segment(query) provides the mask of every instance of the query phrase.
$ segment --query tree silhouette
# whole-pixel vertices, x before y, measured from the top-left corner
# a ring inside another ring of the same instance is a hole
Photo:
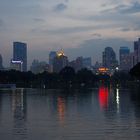
[[[130,71],[130,74],[135,77],[139,79],[140,79],[140,63],[136,64]]]

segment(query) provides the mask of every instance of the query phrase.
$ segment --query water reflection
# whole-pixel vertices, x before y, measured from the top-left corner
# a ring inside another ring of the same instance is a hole
[[[62,125],[64,123],[65,115],[65,102],[64,98],[60,97],[58,97],[57,102],[57,108],[60,122]]]
[[[99,86],[99,98],[100,108],[103,109],[107,109],[108,105],[108,98],[109,94],[108,87],[105,87],[103,84],[100,88]]]
[[[138,93],[134,94],[127,89],[118,89],[107,87],[103,85],[98,89],[66,90],[42,90],[27,90],[19,89],[12,92],[6,91],[10,94],[0,94],[0,110],[2,110],[0,113],[1,117],[0,118],[1,125],[0,130],[0,138],[3,140],[39,140],[37,139],[46,140],[88,140],[113,139],[111,140],[125,139],[129,140],[133,139],[137,140],[140,139],[140,105],[140,97]]]
[[[0,125],[1,123],[2,110],[3,106],[2,108],[2,95],[0,93]]]
[[[116,98],[117,108],[117,112],[119,112],[119,108],[120,100],[119,90],[120,89],[116,88]]]
[[[26,120],[27,111],[26,110],[27,106],[26,101],[26,94],[24,89],[16,89],[18,90],[13,90],[12,97],[12,106],[13,122],[13,132],[16,139],[25,138],[26,138],[27,135]]]

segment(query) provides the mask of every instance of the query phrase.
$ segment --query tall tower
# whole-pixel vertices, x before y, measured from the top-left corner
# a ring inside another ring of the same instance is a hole
[[[130,49],[127,47],[120,47],[119,53],[120,57],[120,69],[123,70],[129,70],[130,68]]]
[[[49,65],[53,65],[53,61],[54,59],[57,55],[58,54],[54,51],[51,51],[49,54]]]
[[[0,70],[4,69],[3,68],[3,62],[1,54],[0,55]]]
[[[13,60],[16,61],[22,61],[23,63],[22,67],[23,66],[22,70],[23,68],[23,71],[27,71],[27,44],[26,43],[18,42],[13,42]]]
[[[57,73],[61,71],[64,67],[68,65],[68,57],[66,56],[65,55],[62,49],[61,51],[57,52],[57,56],[54,58],[53,65],[53,72],[56,72]]]
[[[139,61],[140,63],[140,37],[137,42],[136,40],[134,43],[134,65],[136,65]]]
[[[53,72],[53,64],[54,60],[57,55],[58,54],[54,51],[51,51],[49,54],[49,68],[50,70],[48,71]]]
[[[118,63],[116,59],[116,55],[113,49],[114,48],[108,47],[106,47],[104,52],[103,53],[103,66],[108,68],[112,69],[116,68],[117,64]]]

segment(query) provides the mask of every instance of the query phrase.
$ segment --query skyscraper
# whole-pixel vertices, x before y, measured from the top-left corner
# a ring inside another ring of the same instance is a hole
[[[0,70],[4,69],[3,68],[3,62],[1,54],[0,55]]]
[[[33,60],[32,64],[30,68],[31,71],[36,74],[39,73],[41,73],[45,71],[49,71],[49,65],[44,61],[39,62],[38,60]]]
[[[14,42],[13,45],[13,60],[16,61],[22,61],[23,63],[23,69],[22,67],[23,71],[27,71],[27,44],[26,43],[18,42]]]
[[[134,65],[136,65],[139,61],[140,63],[140,37],[137,42],[136,40],[134,43]]]
[[[83,58],[83,67],[86,68],[91,68],[92,63],[91,65],[92,62],[91,57],[85,57],[87,58]]]
[[[19,71],[23,71],[23,67],[22,66],[23,62],[21,61],[17,61],[11,60],[10,67],[11,69]]]
[[[120,47],[119,53],[120,57],[120,69],[123,70],[129,70],[130,68],[130,49],[127,47]]]
[[[54,59],[57,55],[58,54],[54,51],[51,51],[49,54],[49,65],[53,65],[53,61]]]
[[[51,51],[49,54],[49,71],[52,72],[53,72],[53,65],[54,59],[57,55],[58,54],[54,51]]]
[[[82,69],[83,67],[83,58],[84,57],[80,56],[76,58],[75,63],[75,70],[78,71]]]
[[[68,60],[67,55],[66,57],[64,53],[61,49],[61,51],[56,54],[58,55],[54,58],[53,65],[53,72],[56,72],[57,73],[61,71],[64,67],[68,65]]]
[[[104,52],[103,53],[103,59],[102,57],[103,61],[102,59],[103,63],[103,66],[109,68],[109,69],[113,69],[116,68],[117,64],[118,63],[116,59],[116,55],[113,49],[114,48],[108,47],[106,47]]]

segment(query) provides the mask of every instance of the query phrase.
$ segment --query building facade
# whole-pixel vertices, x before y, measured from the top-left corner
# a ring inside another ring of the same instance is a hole
[[[3,68],[3,60],[1,54],[0,55],[0,70],[4,69]]]
[[[106,47],[102,55],[102,59],[103,67],[105,67],[111,69],[115,69],[117,67],[118,63],[116,59],[116,55],[113,49],[114,48],[109,47]]]
[[[26,43],[18,42],[14,42],[13,45],[13,61],[22,61],[23,63],[23,71],[27,71],[27,44]]]
[[[23,63],[24,62],[20,61],[11,60],[10,67],[10,69],[19,71],[23,71]]]
[[[136,65],[139,61],[140,63],[140,37],[137,42],[136,40],[134,43],[134,65]]]
[[[44,61],[39,62],[39,61],[35,59],[35,61],[34,59],[30,68],[31,71],[35,74],[44,72],[48,72],[49,70],[49,65]]]
[[[52,72],[53,72],[53,65],[54,59],[57,55],[56,51],[51,51],[49,54],[49,71]]]
[[[57,56],[54,58],[53,65],[53,72],[59,73],[65,66],[68,66],[68,60],[67,55],[66,57],[64,53],[61,49],[61,51],[57,52]]]
[[[127,47],[120,47],[119,53],[120,65],[120,70],[122,70],[129,71],[131,66],[130,59],[131,59],[130,56],[130,49]]]
[[[86,68],[91,68],[92,62],[91,57],[85,57],[87,58],[83,58],[83,67]]]

